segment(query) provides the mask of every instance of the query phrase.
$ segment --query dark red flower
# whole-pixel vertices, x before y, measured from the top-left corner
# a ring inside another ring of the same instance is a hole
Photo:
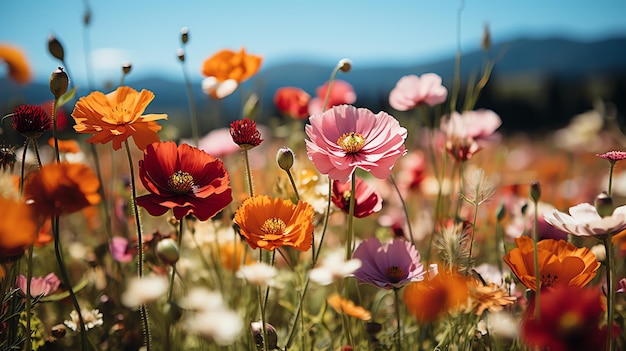
[[[25,136],[31,138],[37,138],[44,132],[50,129],[52,125],[52,122],[44,108],[32,105],[22,105],[14,108],[12,119],[12,126],[16,131]]]
[[[147,146],[144,152],[144,159],[139,161],[140,178],[144,186],[150,193],[139,197],[136,200],[138,205],[144,207],[152,216],[159,216],[172,209],[176,218],[180,220],[188,214],[192,214],[203,222],[214,216],[228,205],[232,200],[229,176],[221,160],[218,159],[203,151],[185,144],[178,146],[173,142],[157,142]]]
[[[375,189],[359,178],[355,177],[356,181],[355,190],[356,195],[355,200],[354,217],[361,218],[371,215],[372,213],[379,212],[382,208],[382,197]],[[332,199],[333,203],[346,213],[349,213],[349,206],[351,194],[351,181],[344,183],[335,180],[333,183],[333,188]]]
[[[600,290],[564,285],[560,285],[552,289],[545,290],[541,293],[540,314],[539,320],[533,318],[533,308],[528,308],[526,317],[523,321],[521,328],[521,336],[523,341],[529,345],[534,345],[553,351],[580,350],[601,350],[605,349],[608,331],[606,326],[599,327],[603,320],[605,313]],[[618,335],[620,331],[616,331],[613,335]]]
[[[230,133],[233,140],[239,146],[244,149],[250,149],[259,145],[262,141],[260,131],[257,129],[256,122],[247,118],[235,121],[230,124]]]

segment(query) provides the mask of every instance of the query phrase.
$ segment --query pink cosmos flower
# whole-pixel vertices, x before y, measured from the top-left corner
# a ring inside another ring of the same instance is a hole
[[[47,296],[53,293],[58,289],[60,285],[60,280],[54,273],[50,273],[44,277],[32,277],[31,282],[30,293],[32,297],[36,297],[40,295]],[[25,295],[27,291],[27,278],[23,275],[19,275],[17,278],[16,285],[22,292]]]
[[[362,262],[362,266],[354,273],[354,277],[361,282],[371,284],[384,289],[400,288],[411,281],[415,281],[422,280],[425,273],[423,265],[420,262],[420,254],[410,242],[402,239],[395,239],[383,245],[377,238],[371,238],[364,241],[358,246],[353,255],[353,258],[358,259]]]
[[[314,114],[309,118],[310,124],[304,128],[310,140],[305,140],[308,157],[322,174],[328,174],[331,179],[347,182],[357,167],[369,172],[374,176],[382,180],[389,176],[396,160],[407,152],[404,145],[407,134],[407,130],[399,125],[398,121],[390,115],[384,112],[376,114],[365,108],[359,108],[349,105],[339,105],[325,112]]]
[[[427,73],[419,77],[416,75],[408,75],[401,78],[400,79],[390,93],[389,98],[390,105],[395,109],[401,111],[406,111],[414,108],[420,105],[424,104],[432,106],[442,103],[446,100],[448,92],[446,87],[442,86],[442,79],[439,75],[432,73]]]
[[[274,96],[274,103],[279,112],[295,119],[304,119],[309,116],[308,107],[311,97],[308,93],[301,89],[296,87],[282,87],[277,90]]]
[[[326,109],[328,109],[334,106],[345,104],[353,104],[356,100],[356,94],[353,88],[349,83],[342,80],[337,80],[336,78],[332,85],[330,94]],[[316,93],[317,97],[312,99],[309,104],[309,113],[312,114],[322,112],[324,102],[328,90],[329,82],[327,82],[322,86],[317,88]]]
[[[610,151],[603,154],[596,154],[596,156],[603,158],[609,161],[610,162],[617,162],[617,161],[626,159],[626,152],[622,151]]]
[[[458,160],[468,160],[476,153],[482,149],[481,142],[491,137],[500,126],[502,122],[498,115],[493,111],[484,109],[479,110],[462,112],[462,114],[454,112],[446,118],[442,119],[440,127],[441,131],[446,135],[446,150],[454,157]]]
[[[382,208],[382,196],[377,192],[375,188],[371,186],[361,179],[355,176],[356,181],[355,188],[355,199],[354,216],[358,218],[366,217],[374,213],[379,212]],[[334,204],[344,212],[349,214],[349,206],[351,195],[351,181],[344,183],[335,180],[332,187],[333,193],[331,198]]]

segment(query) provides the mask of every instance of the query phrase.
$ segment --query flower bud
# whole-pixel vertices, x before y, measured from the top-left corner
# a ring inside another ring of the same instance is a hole
[[[537,181],[533,181],[531,184],[530,192],[530,196],[532,200],[536,203],[538,202],[541,196],[541,190],[540,183]]]
[[[183,44],[186,44],[188,42],[189,38],[189,30],[187,27],[183,27],[181,30],[181,40]]]
[[[481,43],[482,49],[485,51],[489,51],[491,47],[491,37],[489,28],[487,24],[484,25],[483,35]]]
[[[179,48],[177,51],[177,56],[180,62],[185,62],[185,50],[183,48]]]
[[[340,60],[337,67],[343,72],[346,73],[350,71],[352,66],[352,63],[350,59],[345,58]]]
[[[253,336],[258,350],[264,350],[263,337],[264,337],[262,329],[262,322],[261,321],[257,322],[251,322],[251,332]],[[267,339],[267,350],[273,350],[277,348],[277,343],[278,339],[276,329],[270,324],[266,322],[265,325],[265,332]]]
[[[286,171],[288,171],[292,168],[294,161],[294,157],[295,157],[293,152],[290,148],[286,147],[281,147],[278,151],[276,155],[276,160],[280,168]]]
[[[163,263],[170,265],[174,265],[178,261],[179,257],[179,249],[177,244],[174,239],[168,238],[164,238],[166,239],[161,240],[157,243],[156,250],[156,254]]]
[[[506,214],[506,209],[504,203],[505,202],[501,202],[498,207],[496,211],[496,217],[498,222],[501,222],[504,218]]]
[[[122,70],[125,76],[126,75],[130,73],[132,68],[132,64],[129,62],[124,62],[122,65]]]
[[[54,71],[51,75],[50,80],[50,90],[57,100],[59,98],[67,91],[69,84],[69,79],[68,75],[64,72],[62,67],[58,67],[58,69]]]
[[[5,145],[0,143],[0,168],[4,171],[8,171],[6,170],[12,171],[17,159],[14,147]]]
[[[53,34],[51,34],[48,39],[48,49],[51,55],[57,59],[63,62],[64,60],[64,49],[62,45],[58,40]]]
[[[83,24],[86,26],[90,25],[91,21],[91,11],[88,7],[83,14]]]
[[[603,217],[612,215],[613,211],[613,205],[612,198],[605,192],[601,192],[595,199],[594,204],[597,211],[600,216]]]

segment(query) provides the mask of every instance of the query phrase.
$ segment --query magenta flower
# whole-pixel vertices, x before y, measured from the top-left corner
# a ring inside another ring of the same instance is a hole
[[[401,111],[406,111],[424,104],[432,106],[442,103],[446,100],[448,92],[446,87],[442,86],[442,79],[439,75],[432,73],[427,73],[419,77],[416,75],[408,75],[400,78],[390,93],[389,98],[390,105],[395,109]]]
[[[610,151],[603,154],[596,154],[596,156],[600,157],[614,163],[615,162],[626,159],[626,152],[622,151]]]
[[[389,176],[396,160],[407,152],[404,145],[407,134],[407,130],[399,125],[398,121],[384,111],[376,114],[365,108],[359,108],[349,105],[339,105],[325,112],[314,114],[309,118],[310,124],[304,128],[310,140],[305,140],[306,144],[308,157],[322,174],[327,174],[332,179],[347,182],[357,167],[369,172],[374,176],[382,180]]]
[[[54,293],[58,289],[60,285],[60,280],[54,273],[50,273],[44,277],[32,277],[31,280],[30,294],[32,297],[36,297],[40,295],[47,296]],[[19,275],[16,280],[17,287],[21,290],[24,295],[26,295],[27,289],[27,278],[23,275]]]
[[[129,241],[125,238],[118,236],[112,236],[109,246],[112,257],[117,261],[123,263],[127,263],[133,260],[134,253],[130,245]]]
[[[354,272],[354,277],[361,282],[371,284],[384,289],[400,288],[411,281],[415,281],[422,280],[425,273],[423,265],[420,262],[420,254],[410,242],[402,239],[395,239],[383,245],[377,238],[371,238],[364,241],[358,246],[353,255],[353,258],[358,259],[362,262],[362,266],[358,270]]]
[[[352,86],[345,81],[336,79],[332,84],[329,98],[327,103],[326,110],[332,107],[344,104],[353,104],[356,100],[356,94]],[[316,93],[317,97],[310,100],[309,105],[309,114],[314,114],[322,112],[323,106],[328,90],[329,82],[327,81],[324,85],[316,89]]]
[[[626,278],[622,278],[618,283],[618,289],[615,291],[618,293],[622,293],[626,292]]]
[[[364,181],[357,177],[355,177],[356,181],[355,188],[355,201],[354,216],[358,218],[366,217],[374,213],[379,212],[382,208],[382,196],[371,186]],[[332,188],[333,193],[331,198],[334,204],[344,212],[349,214],[349,206],[351,195],[351,181],[344,183],[334,180]]]

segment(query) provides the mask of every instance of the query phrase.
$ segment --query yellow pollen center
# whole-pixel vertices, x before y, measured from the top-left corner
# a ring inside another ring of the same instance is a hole
[[[355,153],[362,149],[365,143],[365,138],[361,134],[353,132],[343,134],[337,141],[337,144],[347,153]]]
[[[191,190],[194,185],[194,181],[193,176],[188,173],[179,170],[168,178],[168,185],[170,189],[174,192],[178,194],[186,194]]]
[[[110,115],[104,117],[103,120],[108,123],[116,125],[119,125],[131,122],[132,118],[130,112],[125,108],[119,106],[115,106],[111,111]]]
[[[265,221],[261,227],[261,230],[267,234],[281,234],[285,231],[286,225],[284,221],[278,218],[272,218],[265,220]]]
[[[402,269],[396,266],[393,266],[386,269],[385,272],[387,276],[387,277],[391,283],[396,283],[400,281],[405,277],[404,273]]]

